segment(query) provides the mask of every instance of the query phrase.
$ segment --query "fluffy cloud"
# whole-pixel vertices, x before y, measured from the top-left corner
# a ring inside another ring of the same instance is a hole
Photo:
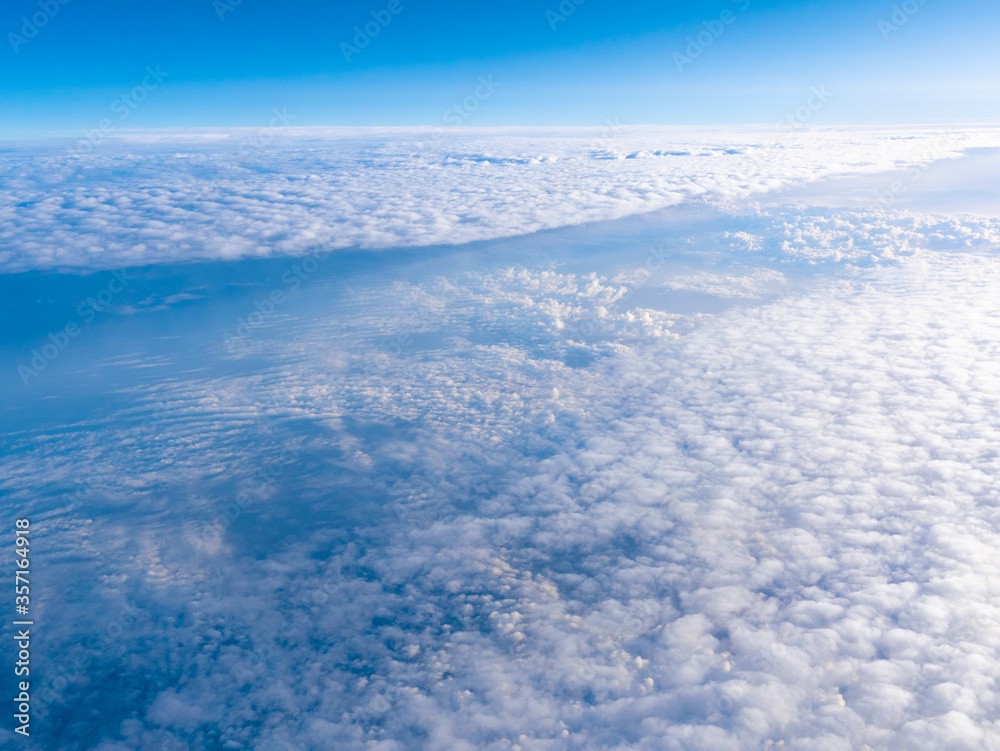
[[[505,253],[471,250],[440,262],[316,279],[233,352],[202,315],[153,310],[139,337],[127,338],[134,316],[107,323],[95,357],[115,374],[116,410],[48,417],[42,432],[7,432],[2,477],[6,497],[45,524],[47,652],[40,657],[39,742],[70,749],[258,748],[263,749],[879,749],[1000,748],[995,685],[1000,676],[1000,566],[996,565],[1000,329],[996,327],[1000,272],[993,219],[826,207],[769,206],[712,214],[703,233],[644,223],[641,243],[607,242],[607,252],[580,257],[573,231]],[[59,359],[38,383],[58,397],[79,371]],[[169,355],[152,332],[188,343]],[[93,713],[93,696],[114,697],[114,707]],[[161,369],[139,369],[151,353]]]
[[[833,175],[878,172],[955,156],[968,148],[998,145],[997,130],[967,128],[944,134],[925,129],[903,135],[886,131],[734,132],[625,128],[610,138],[588,130],[456,130],[441,137],[419,130],[357,132],[351,129],[292,132],[269,140],[265,148],[247,149],[236,132],[200,139],[134,137],[108,140],[88,156],[71,156],[68,144],[9,150],[0,156],[6,176],[0,185],[0,271],[42,268],[114,268],[122,266],[305,253],[321,246],[331,249],[364,249],[465,243],[652,211],[693,198],[736,198]]]

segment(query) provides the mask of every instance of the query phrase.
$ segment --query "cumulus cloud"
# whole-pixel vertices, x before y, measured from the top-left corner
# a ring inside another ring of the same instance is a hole
[[[996,129],[966,128],[945,136],[925,128],[901,137],[898,133],[850,130],[782,133],[749,130],[734,132],[623,128],[617,136],[603,137],[587,129],[457,130],[436,138],[421,130],[291,130],[258,149],[243,149],[237,132],[202,138],[132,136],[112,139],[87,156],[71,155],[70,144],[9,150],[1,156],[6,176],[0,185],[0,271],[44,268],[98,268],[305,253],[317,249],[365,249],[466,243],[648,212],[698,197],[710,200],[742,197],[833,175],[877,172],[957,156],[968,148],[998,145]]]
[[[868,209],[780,205],[718,211],[693,237],[671,229],[672,218],[643,227],[641,248],[611,241],[605,253],[580,257],[577,249],[472,254],[475,260],[316,279],[233,352],[200,316],[183,317],[176,290],[150,297],[150,314],[107,321],[95,358],[116,372],[114,414],[86,408],[46,418],[45,431],[7,431],[0,486],[10,500],[46,523],[46,654],[41,657],[40,737],[68,749],[258,748],[263,749],[920,749],[1000,747],[994,683],[1000,678],[1000,566],[996,565],[1000,331],[995,324],[1000,277],[995,220]],[[189,343],[187,354],[125,336],[136,322]],[[39,396],[58,396],[77,368],[58,360],[38,383]],[[158,371],[129,370],[149,352],[164,358]],[[99,719],[89,710],[94,694],[116,698]]]

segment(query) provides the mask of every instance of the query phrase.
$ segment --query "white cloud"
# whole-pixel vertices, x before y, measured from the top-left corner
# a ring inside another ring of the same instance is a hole
[[[117,726],[75,725],[91,734],[70,748],[226,747],[348,749],[919,749],[1000,747],[995,684],[1000,677],[1000,569],[995,560],[1000,391],[999,266],[994,220],[853,209],[768,207],[719,215],[713,228],[684,247],[684,269],[669,264],[640,279],[627,272],[647,262],[645,246],[628,261],[620,245],[585,261],[592,269],[564,268],[557,254],[533,265],[531,252],[480,259],[480,265],[359,277],[351,294],[318,280],[234,355],[204,346],[197,356],[211,367],[120,383],[115,420],[102,413],[37,435],[14,434],[3,461],[3,488],[15,501],[36,504],[51,526],[46,565],[58,573],[46,591],[50,677],[87,636],[119,623],[125,658],[102,650],[48,709],[52,717],[81,717],[94,692],[117,697]],[[674,310],[659,295],[678,291],[730,299],[735,305],[721,314]],[[99,487],[73,504],[32,492],[44,476],[55,497],[82,472],[101,472]],[[232,523],[210,544],[190,537],[229,512],[243,490],[251,493]],[[128,431],[155,401],[167,406],[145,433]],[[133,603],[137,615],[116,615],[121,601]],[[84,570],[90,588],[69,587]]]
[[[7,151],[2,157],[7,177],[0,185],[0,271],[56,267],[95,268],[306,253],[320,246],[337,249],[457,244],[654,211],[692,198],[729,199],[840,174],[872,173],[956,156],[968,148],[998,145],[996,129],[968,128],[953,131],[944,144],[938,132],[917,128],[904,139],[897,133],[853,130],[782,133],[748,130],[736,133],[670,128],[624,128],[616,138],[596,139],[590,130],[458,130],[436,140],[420,129],[376,131],[291,129],[260,152],[239,151],[237,132],[200,139],[177,134],[117,138],[89,157],[72,157],[60,148]]]

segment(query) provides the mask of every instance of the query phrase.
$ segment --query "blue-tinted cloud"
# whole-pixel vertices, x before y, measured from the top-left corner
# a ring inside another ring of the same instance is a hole
[[[703,236],[674,238],[670,219],[652,218],[644,236],[673,238],[663,247],[618,241],[601,253],[549,252],[542,264],[530,239],[453,267],[411,265],[396,272],[316,275],[232,352],[223,343],[235,320],[252,312],[256,290],[230,316],[154,310],[137,333],[118,315],[23,393],[65,399],[60,383],[88,388],[87,373],[105,370],[119,402],[47,418],[45,432],[8,431],[3,470],[6,497],[44,523],[47,579],[40,587],[47,631],[38,708],[41,744],[104,749],[234,746],[264,748],[678,748],[988,748],[997,738],[993,690],[998,629],[995,504],[998,335],[993,321],[1000,279],[994,218],[780,204],[715,212]],[[96,694],[117,699],[98,719],[88,710]]]

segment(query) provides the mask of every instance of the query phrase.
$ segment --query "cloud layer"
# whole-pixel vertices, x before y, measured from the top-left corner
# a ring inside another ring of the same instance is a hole
[[[698,197],[711,199],[745,196],[833,175],[877,172],[940,160],[974,147],[1000,145],[998,130],[985,128],[899,131],[731,131],[625,128],[498,130],[282,131],[263,139],[237,132],[155,138],[136,136],[106,140],[81,157],[70,143],[4,151],[0,193],[0,271],[66,267],[86,269],[305,253],[319,246],[338,249],[459,244],[646,212]]]
[[[472,250],[423,265],[316,276],[234,348],[225,344],[237,313],[209,315],[206,289],[166,309],[108,319],[19,396],[61,406],[5,431],[0,471],[5,513],[27,510],[39,526],[45,558],[38,616],[47,631],[39,666],[37,749],[424,749],[929,750],[1000,748],[1000,568],[997,564],[1000,378],[1000,265],[996,219],[836,207],[768,205],[713,212],[690,237],[669,218],[643,227],[642,243],[609,242],[607,252],[582,256],[575,244],[543,255],[526,238],[507,254]],[[262,293],[255,288],[236,307],[250,312]]]

